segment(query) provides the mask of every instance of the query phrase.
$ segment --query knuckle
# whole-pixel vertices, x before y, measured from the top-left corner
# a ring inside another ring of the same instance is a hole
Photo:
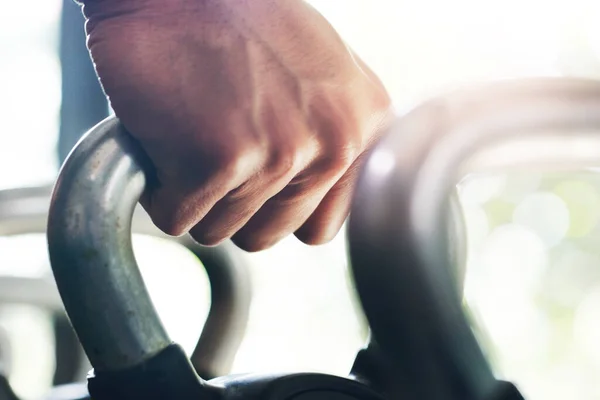
[[[353,144],[340,141],[332,145],[329,150],[324,154],[323,168],[337,172],[344,171],[349,168],[360,154],[360,147]]]
[[[310,180],[303,181],[301,180],[289,184],[276,195],[269,199],[268,204],[271,207],[277,209],[286,209],[293,208],[300,212],[304,204],[305,208],[313,196],[310,190]]]
[[[217,159],[217,167],[220,173],[224,175],[225,178],[231,179],[245,175],[257,165],[262,157],[262,151],[257,145],[245,143],[243,146],[229,146],[216,152],[215,156]]]
[[[348,168],[360,154],[360,147],[353,143],[346,143],[339,146],[333,155],[334,161],[338,167],[343,168]]]
[[[337,128],[335,134],[326,138],[325,142],[323,155],[325,166],[330,169],[337,170],[342,170],[348,168],[361,153],[363,148],[363,139],[358,129],[352,124]]]
[[[247,181],[231,190],[227,193],[226,198],[221,201],[226,201],[229,203],[234,203],[246,200],[247,199],[255,194],[257,190],[254,186],[251,181]]]
[[[299,166],[301,160],[300,159],[298,152],[293,149],[289,148],[283,148],[273,152],[271,156],[271,169],[278,177],[282,177],[287,176],[296,172]]]

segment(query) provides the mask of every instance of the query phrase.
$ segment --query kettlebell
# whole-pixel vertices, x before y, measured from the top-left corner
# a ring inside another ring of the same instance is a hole
[[[89,393],[94,400],[145,399],[193,399],[346,400],[382,400],[381,394],[358,379],[340,377],[316,373],[273,374],[262,375],[252,374],[219,377],[208,381],[199,376],[182,349],[169,338],[153,306],[143,282],[131,248],[131,222],[133,213],[146,184],[153,176],[152,165],[139,146],[115,117],[109,117],[86,133],[63,164],[52,194],[48,219],[47,237],[52,268],[65,309],[93,368],[88,378]]]
[[[564,170],[600,165],[600,82],[584,79],[556,78],[531,78],[490,83],[452,92],[424,103],[396,122],[389,132],[375,147],[367,159],[355,191],[348,227],[349,244],[354,279],[372,334],[410,383],[410,398],[455,400],[476,399],[523,399],[514,384],[497,381],[471,329],[470,319],[463,309],[448,257],[446,219],[449,195],[460,178],[468,172],[524,167],[546,170]]]

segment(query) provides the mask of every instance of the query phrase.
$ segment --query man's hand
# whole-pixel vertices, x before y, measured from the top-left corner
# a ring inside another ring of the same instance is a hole
[[[179,235],[188,231],[201,244],[214,245],[230,237],[241,248],[250,251],[266,249],[291,233],[307,244],[326,243],[338,232],[348,214],[351,196],[362,154],[371,147],[390,116],[390,100],[380,81],[346,45],[323,17],[302,0],[88,0],[83,8],[87,19],[88,43],[100,80],[116,114],[127,129],[141,144],[156,166],[158,183],[148,189],[142,203],[157,226],[168,234]]]

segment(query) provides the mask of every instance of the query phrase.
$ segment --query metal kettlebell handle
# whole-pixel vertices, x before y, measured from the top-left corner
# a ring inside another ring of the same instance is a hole
[[[146,177],[153,173],[139,146],[114,117],[110,117],[99,124],[84,136],[63,166],[51,197],[47,233],[52,268],[67,314],[95,371],[116,371],[138,365],[169,346],[171,342],[155,310],[142,279],[131,246],[131,227],[135,209],[146,183]],[[246,324],[250,294],[248,276],[236,261],[220,247],[202,249],[202,260],[213,283],[217,281],[217,286],[212,288],[212,306],[198,346],[192,357],[201,373],[212,377],[226,373],[233,358],[232,349],[223,349],[217,344],[225,340],[232,340],[236,351]],[[220,268],[224,264],[235,268]]]
[[[130,137],[126,136],[116,120],[105,120],[90,131],[63,165],[52,195],[48,221],[48,237],[49,251],[53,272],[68,315],[93,367],[98,370],[120,370],[139,363],[166,348],[171,342],[152,304],[133,254],[131,239],[131,222],[135,208],[146,184],[146,176],[141,166],[147,164]]]
[[[374,336],[379,344],[408,376],[418,399],[491,399],[498,384],[475,338],[461,304],[461,298],[450,271],[446,222],[448,194],[465,172],[524,167],[551,170],[595,166],[600,165],[600,82],[582,79],[542,78],[495,83],[471,90],[459,91],[427,102],[399,120],[369,156],[356,189],[349,224],[350,253],[355,283]]]

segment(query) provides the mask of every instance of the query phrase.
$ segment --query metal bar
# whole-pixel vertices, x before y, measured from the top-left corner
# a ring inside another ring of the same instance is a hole
[[[146,176],[138,147],[114,118],[102,122],[90,131],[63,165],[52,196],[48,222],[48,239],[51,264],[64,305],[85,351],[93,367],[99,371],[114,371],[137,365],[168,347],[171,342],[157,314],[146,289],[134,257],[131,242],[131,222],[134,210],[146,183]]]

